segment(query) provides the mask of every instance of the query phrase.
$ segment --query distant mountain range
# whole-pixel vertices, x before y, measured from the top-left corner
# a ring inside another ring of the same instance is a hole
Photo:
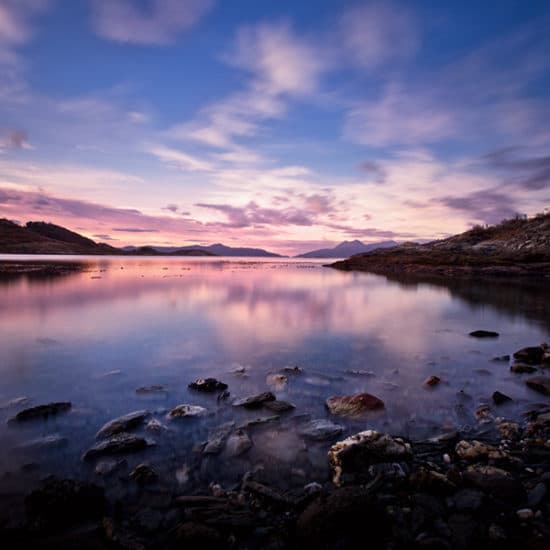
[[[219,244],[207,246],[162,247],[149,246],[117,248],[104,243],[98,243],[75,232],[54,224],[43,222],[28,222],[24,227],[6,219],[0,219],[0,253],[27,254],[97,255],[129,255],[152,256],[220,256],[279,257],[279,255],[261,249],[249,248],[234,248]]]
[[[158,254],[167,255],[181,255],[192,252],[198,255],[209,255],[229,257],[282,257],[281,255],[261,249],[241,247],[231,247],[219,243],[207,246],[194,246],[172,247],[162,247],[158,246],[148,247],[138,247],[126,246],[123,250],[129,253],[139,253],[139,251],[144,249],[156,251]]]
[[[303,258],[347,258],[356,254],[365,253],[380,248],[388,248],[400,244],[392,240],[383,241],[367,244],[357,240],[352,241],[344,241],[333,248],[329,248],[316,250],[299,255],[296,257]]]

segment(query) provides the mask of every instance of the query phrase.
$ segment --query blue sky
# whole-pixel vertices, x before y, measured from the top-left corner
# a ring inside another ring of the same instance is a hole
[[[517,213],[535,214],[550,205],[550,3],[533,1],[393,2],[201,0],[0,0],[0,215],[21,221],[41,219],[63,224],[111,244],[177,244],[221,242],[265,247],[291,254],[353,238],[366,241],[440,238],[478,223],[493,223]]]

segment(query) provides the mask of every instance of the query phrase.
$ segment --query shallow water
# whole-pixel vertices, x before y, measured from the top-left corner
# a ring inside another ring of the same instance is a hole
[[[326,479],[326,451],[331,442],[309,444],[298,435],[293,416],[308,414],[313,418],[328,418],[323,402],[328,396],[366,391],[384,399],[386,411],[358,420],[332,418],[350,433],[372,427],[418,439],[449,429],[476,430],[475,409],[497,389],[515,399],[493,413],[513,418],[543,399],[524,386],[525,376],[511,373],[507,362],[495,362],[490,359],[549,339],[548,283],[524,286],[466,281],[447,286],[434,281],[423,284],[360,273],[347,273],[325,268],[322,261],[189,258],[78,258],[87,265],[83,272],[59,276],[13,276],[0,278],[0,404],[25,395],[33,405],[54,401],[72,401],[72,412],[47,420],[9,427],[6,422],[21,406],[0,409],[0,474],[3,487],[29,485],[48,473],[98,479],[91,464],[81,462],[80,455],[93,444],[97,430],[109,419],[139,409],[147,409],[169,429],[148,434],[158,445],[128,457],[128,468],[146,461],[159,471],[162,481],[184,492],[218,481],[231,486],[245,471],[262,466],[275,482],[285,485]],[[297,407],[276,423],[248,430],[255,446],[240,458],[218,457],[201,460],[195,445],[208,438],[208,430],[232,419],[238,425],[248,420],[275,414],[265,410],[248,411],[231,406],[231,399],[270,390]],[[212,376],[227,383],[232,398],[218,403],[215,395],[198,394],[187,387],[195,378]],[[204,406],[210,413],[202,419],[165,420],[166,411],[182,402]],[[54,432],[68,438],[61,448],[26,450],[17,447],[25,442]],[[289,375],[286,385],[269,386],[267,376],[295,364],[304,370],[302,375]],[[467,335],[475,329],[497,330],[500,338],[478,340]],[[137,395],[136,387],[163,384],[167,392]],[[422,382],[433,373],[443,380],[436,388],[426,389]],[[373,372],[370,376],[348,374],[350,370]],[[21,465],[36,464],[21,474]],[[114,491],[118,481],[106,483]]]

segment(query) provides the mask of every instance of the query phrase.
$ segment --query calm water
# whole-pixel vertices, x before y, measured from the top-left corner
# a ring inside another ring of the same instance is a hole
[[[293,415],[309,414],[314,418],[327,418],[323,403],[328,396],[368,391],[385,400],[386,412],[360,420],[333,419],[345,426],[347,433],[371,427],[420,438],[448,429],[475,425],[473,411],[497,389],[515,398],[513,403],[500,407],[496,414],[515,417],[541,398],[524,386],[524,375],[511,374],[507,363],[492,362],[490,358],[547,340],[550,326],[548,285],[524,287],[466,282],[451,287],[395,281],[367,274],[345,273],[322,267],[322,261],[179,258],[81,258],[87,265],[84,272],[49,278],[20,276],[0,279],[0,403],[26,395],[33,405],[53,401],[72,401],[74,410],[49,421],[8,428],[5,421],[20,409],[0,409],[0,473],[5,488],[11,480],[33,482],[49,473],[94,477],[93,464],[83,464],[79,455],[94,443],[94,434],[105,421],[137,409],[148,409],[169,428],[159,434],[149,433],[158,446],[127,458],[130,467],[145,460],[158,469],[164,482],[188,490],[213,480],[231,484],[247,469],[263,466],[268,473],[287,482],[325,478],[327,443],[306,444],[289,420],[249,431],[255,447],[238,459],[220,457],[201,461],[194,447],[207,438],[208,430],[230,420],[242,421],[272,414],[268,411],[247,411],[187,389],[188,382],[210,375],[228,383],[232,398],[270,389],[297,406]],[[181,403],[203,405],[212,413],[204,418],[172,422],[164,419],[166,410]],[[54,433],[67,437],[67,446],[46,450],[23,450],[17,447],[30,439]],[[290,376],[287,385],[272,387],[266,380],[269,374],[296,364],[305,371],[301,376]],[[466,335],[474,329],[497,330],[502,335],[496,340],[475,340]],[[143,396],[134,393],[138,386],[164,384],[167,393]],[[424,389],[423,380],[434,373],[444,380],[433,390]],[[39,465],[31,473],[19,474],[21,465],[32,463]],[[349,369],[372,371],[372,376],[348,375]],[[243,366],[246,375],[232,373]]]

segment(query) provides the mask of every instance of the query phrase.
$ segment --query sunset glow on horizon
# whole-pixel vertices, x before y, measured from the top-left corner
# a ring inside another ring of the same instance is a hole
[[[463,231],[476,224],[495,223],[519,213],[533,215],[550,206],[550,5],[546,2],[403,2],[321,0],[308,2],[233,0],[0,0],[0,217],[21,222],[46,220],[113,246],[138,245],[178,246],[216,243],[264,248],[282,254],[293,255],[355,239],[366,242],[428,240]]]

